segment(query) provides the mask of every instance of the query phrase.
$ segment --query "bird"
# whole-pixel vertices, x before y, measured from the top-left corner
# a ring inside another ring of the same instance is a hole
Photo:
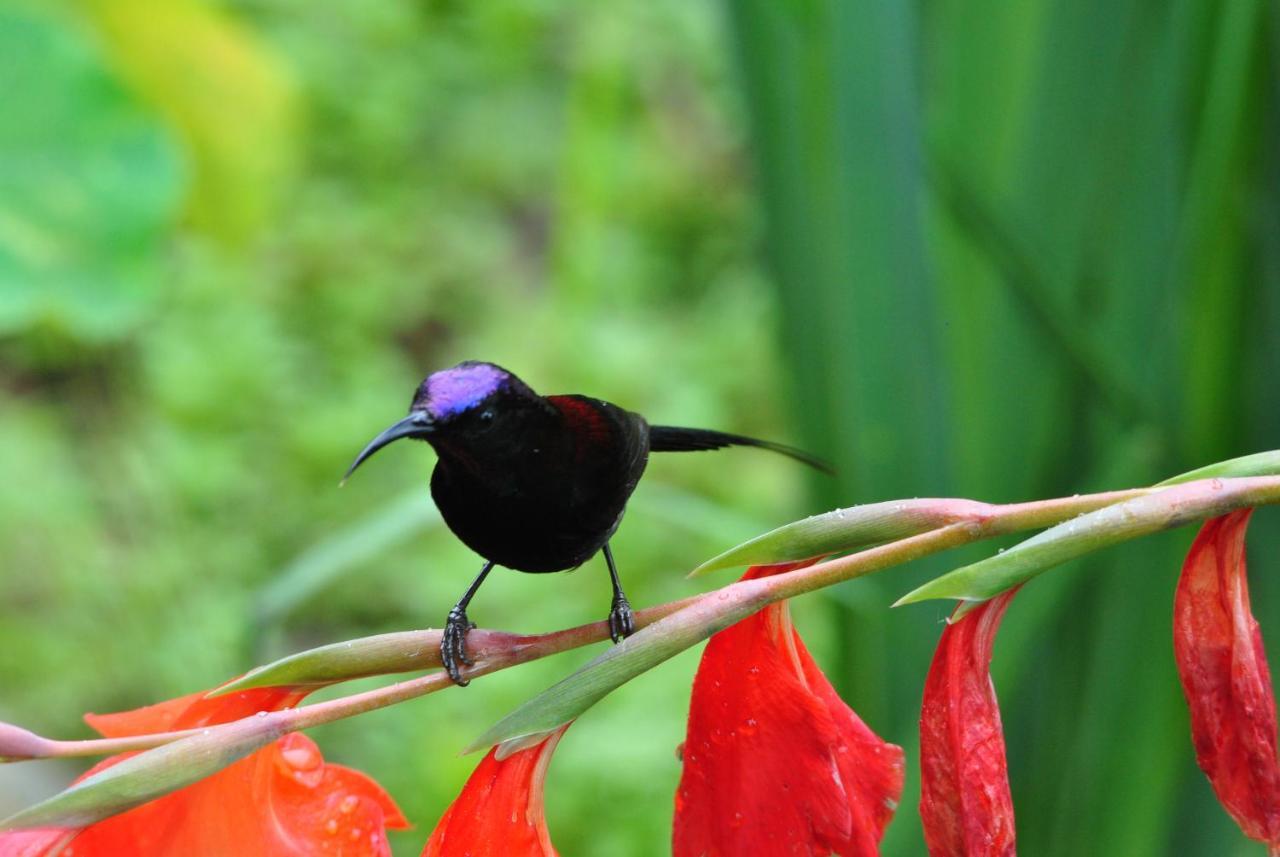
[[[484,561],[483,568],[448,614],[441,639],[441,662],[454,684],[468,685],[461,667],[475,665],[466,648],[466,633],[475,626],[466,613],[473,598],[495,565],[525,573],[548,573],[575,569],[599,552],[604,556],[613,589],[607,627],[614,644],[635,632],[634,615],[623,589],[609,543],[620,524],[629,499],[644,472],[650,453],[714,450],[735,446],[755,447],[777,452],[829,473],[826,463],[796,448],[764,440],[711,430],[649,424],[643,416],[606,401],[577,394],[540,396],[513,373],[491,362],[466,361],[429,375],[415,390],[408,414],[372,439],[349,466],[343,481],[376,452],[402,437],[423,440],[433,446],[437,459],[430,481],[431,495],[447,527]]]

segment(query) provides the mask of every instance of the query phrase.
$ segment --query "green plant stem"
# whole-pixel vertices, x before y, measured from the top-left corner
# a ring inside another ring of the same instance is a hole
[[[476,663],[466,671],[469,677],[481,676],[519,664],[609,639],[608,621],[601,621],[538,635],[520,635],[478,628],[468,635],[468,647]],[[8,724],[0,724],[0,763],[45,759],[107,755],[155,748],[197,734],[206,734],[251,720],[253,716],[215,726],[121,737],[80,740],[49,739]],[[452,683],[444,672],[434,673],[337,699],[273,713],[285,733],[311,728],[413,699],[449,687]],[[409,668],[440,667],[440,630],[424,630],[384,636],[394,650],[386,654],[386,661],[398,665],[394,671],[403,671],[406,662],[415,664]],[[635,613],[636,628],[643,628],[715,592],[648,607]],[[342,681],[379,673],[356,673],[345,675]],[[217,690],[223,693],[239,683],[233,681]],[[334,648],[341,649],[345,644],[335,644]]]
[[[0,724],[0,762],[12,762],[39,759],[66,758],[115,754],[154,748],[199,733],[201,729],[193,729],[151,733],[143,735],[81,740],[63,740],[49,739],[8,724]]]
[[[752,609],[899,565],[938,552],[991,537],[1054,525],[1091,511],[1165,489],[1143,488],[1012,504],[992,504],[962,499],[937,499],[930,512],[939,519],[952,521],[935,529],[897,541],[766,578],[732,583],[701,595],[647,608],[636,613],[639,629],[671,615],[716,600],[743,599]],[[476,661],[467,676],[475,677],[607,639],[607,622],[597,622],[540,635],[517,635],[491,630],[474,630],[468,637]],[[282,734],[307,729],[404,702],[452,686],[445,672],[434,673],[332,700],[275,713]],[[227,729],[252,718],[202,729],[83,741],[57,741],[39,738],[44,751],[22,756],[0,756],[6,760],[97,755],[157,747],[194,734]],[[413,647],[398,660],[389,656],[384,664],[387,672],[438,666],[439,630],[426,630],[397,636],[398,649]],[[1254,477],[1257,488],[1246,495],[1258,503],[1280,501],[1280,477]],[[334,678],[329,683],[372,674],[360,671]],[[236,681],[221,689],[243,688]]]

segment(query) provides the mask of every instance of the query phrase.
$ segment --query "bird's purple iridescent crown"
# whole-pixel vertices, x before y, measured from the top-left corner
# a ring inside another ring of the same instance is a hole
[[[424,407],[434,419],[443,419],[460,413],[474,407],[508,383],[514,377],[502,368],[490,363],[468,361],[451,368],[433,373],[424,381],[415,397],[414,408]]]

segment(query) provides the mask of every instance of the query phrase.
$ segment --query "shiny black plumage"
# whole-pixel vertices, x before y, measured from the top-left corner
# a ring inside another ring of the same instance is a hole
[[[439,456],[431,480],[431,493],[447,525],[466,545],[486,560],[484,569],[449,615],[442,650],[445,666],[456,683],[465,684],[458,663],[472,664],[465,651],[466,607],[494,564],[533,574],[573,569],[603,550],[613,583],[614,596],[609,618],[611,634],[616,642],[634,630],[630,607],[622,591],[608,542],[620,523],[628,500],[645,470],[650,452],[711,450],[734,445],[754,446],[778,451],[820,468],[822,463],[794,449],[748,437],[697,429],[649,425],[643,417],[604,401],[578,395],[539,396],[513,374],[491,363],[467,362],[427,377],[416,391],[409,415],[373,440],[350,467],[348,474],[379,449],[402,436],[428,440]]]

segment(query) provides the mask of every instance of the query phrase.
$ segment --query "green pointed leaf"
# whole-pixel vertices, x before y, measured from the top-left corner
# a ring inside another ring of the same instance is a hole
[[[552,730],[574,719],[619,686],[759,609],[767,602],[768,579],[739,582],[709,595],[641,630],[562,680],[523,704],[476,739],[463,752],[470,753],[507,741]]]
[[[439,649],[440,631],[416,630],[378,635],[326,645],[291,655],[253,670],[213,691],[211,697],[253,688],[286,686],[305,687],[323,686],[363,677],[428,669],[441,666]]]
[[[123,86],[96,43],[78,27],[68,26],[44,4],[4,4],[0,9],[0,78],[12,94],[0,112],[0,332],[6,336],[40,328],[94,343],[120,338],[155,311],[165,282],[164,249],[174,231],[187,181],[180,151],[158,117]]]
[[[1202,479],[1215,478],[1229,478],[1273,475],[1280,474],[1280,450],[1274,450],[1226,460],[1187,472],[1158,483],[1159,487],[1179,484]]]
[[[284,719],[279,712],[262,712],[258,716],[215,728],[132,756],[73,785],[61,792],[0,822],[0,830],[40,827],[78,828],[91,824],[155,799],[211,775],[268,744],[283,734]]]
[[[882,544],[908,537],[968,518],[975,518],[985,505],[966,500],[929,498],[875,503],[839,509],[785,525],[741,544],[701,564],[689,576],[694,576],[725,568],[753,565],[766,565],[808,559]]]
[[[1236,508],[1280,501],[1280,477],[1253,477],[1249,478],[1202,480],[1171,487],[1086,514],[1053,527],[1000,554],[940,576],[900,598],[894,606],[932,599],[950,598],[976,602],[986,600],[1055,566],[1085,554],[1117,543],[1221,514]]]

